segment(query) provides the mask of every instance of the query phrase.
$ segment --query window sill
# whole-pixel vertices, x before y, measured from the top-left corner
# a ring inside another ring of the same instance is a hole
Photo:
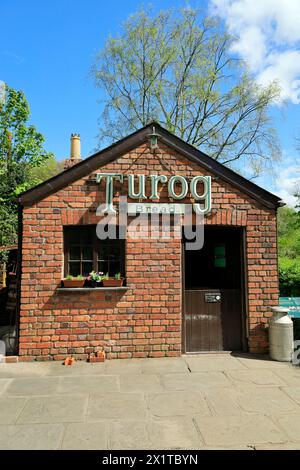
[[[129,289],[129,287],[127,286],[124,286],[120,287],[97,287],[93,288],[89,287],[73,288],[65,288],[61,287],[56,289],[57,291],[62,292],[82,292],[101,291],[124,291]]]

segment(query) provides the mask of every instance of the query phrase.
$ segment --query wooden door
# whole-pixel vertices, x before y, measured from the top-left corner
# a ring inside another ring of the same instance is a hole
[[[185,290],[185,313],[186,345],[186,352],[210,351],[213,350],[218,351],[223,350],[221,312],[221,292],[216,290],[215,291],[197,290]],[[207,302],[208,298],[212,301]]]
[[[241,243],[242,243],[241,232],[236,230],[220,228],[207,230],[204,246],[199,252],[185,252],[184,272],[185,282],[183,301],[184,299],[183,335],[184,350],[188,353],[204,351],[241,351],[243,347],[243,307],[242,297],[243,291]],[[217,262],[213,261],[220,252],[222,259],[217,258]],[[223,250],[218,250],[221,245]]]
[[[242,350],[242,335],[240,291],[235,289],[205,290],[198,289],[196,290],[185,290],[185,322],[186,344],[186,352],[213,351],[235,351]]]

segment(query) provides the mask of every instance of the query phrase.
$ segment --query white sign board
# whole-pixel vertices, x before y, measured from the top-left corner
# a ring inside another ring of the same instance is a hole
[[[185,214],[185,204],[160,203],[128,203],[127,210],[128,215],[147,214]]]

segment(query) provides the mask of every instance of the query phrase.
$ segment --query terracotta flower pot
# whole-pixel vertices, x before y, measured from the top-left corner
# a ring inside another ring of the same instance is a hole
[[[65,288],[82,288],[84,286],[85,280],[85,279],[80,280],[78,279],[66,280],[68,279],[63,279],[63,284]]]
[[[106,287],[121,287],[123,285],[124,279],[125,278],[118,279],[114,278],[111,278],[107,279],[103,279],[103,286]]]

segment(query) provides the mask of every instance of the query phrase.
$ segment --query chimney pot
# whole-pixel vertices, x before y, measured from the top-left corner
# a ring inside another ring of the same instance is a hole
[[[75,160],[81,160],[81,147],[80,134],[74,133],[72,133],[71,136],[71,142],[70,159]]]
[[[64,163],[64,169],[67,169],[73,166],[81,161],[81,145],[80,134],[74,133],[71,134],[70,143],[70,158],[66,159]]]

